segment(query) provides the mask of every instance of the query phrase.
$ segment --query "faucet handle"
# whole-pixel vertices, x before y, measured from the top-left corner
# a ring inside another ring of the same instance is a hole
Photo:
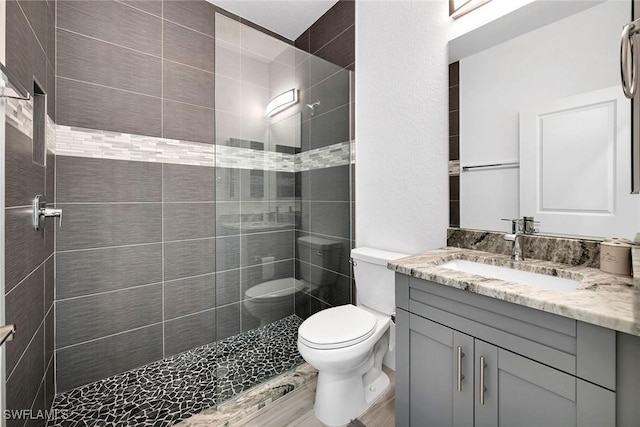
[[[539,221],[535,221],[533,216],[523,216],[522,221],[523,219],[523,230],[524,234],[534,234],[539,232],[539,229],[535,228],[535,225],[539,225],[540,223]]]
[[[500,220],[504,221],[508,221],[511,222],[512,228],[511,233],[514,234],[519,231],[522,231],[523,227],[523,222],[521,218],[511,219],[507,219],[503,218]]]

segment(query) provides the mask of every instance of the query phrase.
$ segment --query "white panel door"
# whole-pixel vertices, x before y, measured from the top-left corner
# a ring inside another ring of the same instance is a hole
[[[632,238],[640,227],[640,196],[631,195],[631,121],[630,102],[625,99],[620,88],[616,86],[609,88],[552,101],[544,105],[539,105],[523,109],[520,114],[520,216],[533,216],[541,222],[540,229],[543,234],[556,234],[605,238],[614,236]]]

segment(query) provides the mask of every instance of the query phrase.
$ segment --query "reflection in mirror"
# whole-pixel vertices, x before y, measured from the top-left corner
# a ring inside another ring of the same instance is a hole
[[[562,120],[550,120],[551,106],[570,105],[577,111],[602,101],[593,93],[614,87],[619,88],[619,47],[621,27],[631,19],[631,1],[613,1],[605,2],[460,60],[459,65],[460,205],[460,227],[467,228],[508,231],[501,218],[514,218],[524,215],[549,218],[540,224],[540,233],[594,237],[632,237],[640,228],[640,197],[629,196],[630,133],[628,128],[629,118],[612,125],[615,119],[602,109],[597,126],[586,114],[565,115]],[[584,130],[591,125],[590,135],[600,131],[605,142],[586,140]],[[620,115],[630,115],[628,104],[614,106],[612,111]],[[616,228],[594,227],[607,215]],[[596,210],[587,200],[606,199],[609,204],[604,210],[602,202]],[[532,178],[522,176],[522,167],[532,162]],[[475,168],[464,170],[465,166],[497,165],[503,166]],[[548,195],[552,205],[541,203]],[[576,226],[570,230],[562,225],[570,223]],[[579,97],[585,105],[574,104]],[[608,156],[610,162],[602,161],[602,156]],[[556,126],[553,134],[548,133],[552,126]],[[536,146],[522,148],[523,143]],[[585,185],[585,181],[600,185]],[[523,136],[525,127],[530,133]],[[594,148],[605,150],[599,153]]]

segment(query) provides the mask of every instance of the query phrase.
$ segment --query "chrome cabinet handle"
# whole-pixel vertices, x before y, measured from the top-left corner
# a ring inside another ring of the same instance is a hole
[[[627,98],[632,99],[636,95],[637,89],[637,81],[638,68],[636,55],[634,51],[635,47],[633,37],[640,32],[639,26],[640,20],[636,20],[624,26],[621,38],[620,65],[621,69],[621,76],[623,91]]]
[[[485,358],[481,356],[480,359],[480,404],[483,405],[485,404],[485,393],[487,389],[485,386],[485,369],[487,366],[485,362]]]
[[[461,346],[457,346],[457,391],[460,392],[462,391],[462,381],[465,377],[462,372],[462,359],[465,355],[465,354],[462,350]]]

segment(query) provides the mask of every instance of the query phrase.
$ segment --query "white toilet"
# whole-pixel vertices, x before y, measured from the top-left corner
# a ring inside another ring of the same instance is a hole
[[[314,294],[317,289],[335,284],[336,274],[332,271],[338,271],[340,263],[340,256],[342,245],[334,240],[312,236],[306,236],[297,238],[298,251],[302,260],[324,268],[313,273],[308,269],[302,269],[299,279],[291,277],[274,279],[274,268],[272,263],[262,266],[262,277],[264,281],[247,289],[244,296],[244,308],[260,321],[260,326],[264,326],[282,318],[284,313],[290,313],[292,308],[292,299],[304,292]]]
[[[389,347],[389,329],[392,314],[395,310],[395,296],[394,273],[386,268],[388,261],[408,256],[404,254],[369,248],[356,248],[351,251],[359,306],[350,304],[327,309],[319,312],[305,320],[299,329],[297,345],[302,357],[319,371],[314,410],[317,419],[330,426],[344,425],[361,415],[387,391],[390,380],[382,370],[382,360]]]

